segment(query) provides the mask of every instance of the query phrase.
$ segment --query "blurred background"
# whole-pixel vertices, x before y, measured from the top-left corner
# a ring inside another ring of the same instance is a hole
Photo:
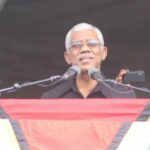
[[[108,48],[109,51],[107,60],[103,63],[102,68],[104,74],[109,78],[114,78],[121,68],[127,68],[132,71],[137,70],[144,70],[145,72],[146,82],[136,84],[136,86],[150,88],[150,61],[149,57],[150,39],[150,1],[146,0],[94,0],[90,1],[84,0],[62,0],[64,1],[56,0],[0,0],[0,89],[6,88],[11,86],[15,83],[21,84],[25,82],[34,81],[44,79],[56,74],[63,74],[68,68],[64,60],[63,54],[65,50],[65,46],[64,43],[66,34],[72,26],[80,22],[85,22],[90,23],[100,28],[104,36],[105,44]],[[1,98],[40,98],[41,94],[50,88],[31,86],[29,87],[23,88],[15,92],[1,95]],[[137,91],[138,98],[149,98],[150,94],[145,94],[147,93]]]

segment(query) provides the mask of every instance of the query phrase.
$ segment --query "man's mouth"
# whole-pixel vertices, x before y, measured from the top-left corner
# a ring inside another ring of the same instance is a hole
[[[82,55],[79,57],[79,61],[86,61],[94,59],[94,57],[92,56],[86,55]]]
[[[80,62],[84,63],[88,63],[93,59],[88,57],[86,58],[82,58],[81,57]]]

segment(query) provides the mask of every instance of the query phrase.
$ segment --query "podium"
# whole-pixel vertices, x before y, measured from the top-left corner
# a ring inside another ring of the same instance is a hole
[[[149,120],[150,116],[150,99],[57,99],[53,100],[31,99],[1,99],[0,102],[0,149],[15,150],[135,150],[150,150],[150,124]]]

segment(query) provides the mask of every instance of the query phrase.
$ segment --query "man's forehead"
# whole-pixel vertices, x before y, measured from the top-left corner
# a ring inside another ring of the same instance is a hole
[[[71,41],[74,40],[81,40],[94,38],[95,39],[96,38],[97,40],[98,37],[96,32],[94,31],[96,30],[90,29],[87,29],[83,30],[79,30],[72,32],[71,37]]]

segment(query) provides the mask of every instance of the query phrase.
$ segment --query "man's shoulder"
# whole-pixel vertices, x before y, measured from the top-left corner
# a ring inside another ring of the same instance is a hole
[[[131,88],[121,85],[109,82],[107,83],[104,82],[101,87],[102,92],[106,97],[115,98],[135,98],[136,96],[135,91]]]
[[[54,98],[58,98],[70,89],[72,85],[72,80],[66,80],[68,81],[64,81],[57,85],[53,87],[48,91],[44,92],[41,97],[43,99]]]

